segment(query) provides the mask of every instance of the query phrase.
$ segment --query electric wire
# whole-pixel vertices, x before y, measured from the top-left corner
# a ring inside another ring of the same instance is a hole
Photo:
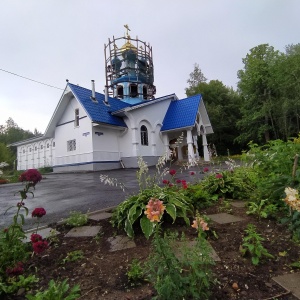
[[[0,72],[1,71],[17,76],[22,78],[25,79],[41,84],[49,87],[55,88],[60,90],[64,90],[64,89],[50,85],[51,84],[48,84],[35,80],[29,78],[24,76],[19,75],[15,73],[5,70],[0,68]]]

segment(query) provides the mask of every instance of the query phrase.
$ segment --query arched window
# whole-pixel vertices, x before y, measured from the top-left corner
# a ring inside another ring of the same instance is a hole
[[[117,97],[123,99],[124,95],[124,90],[122,85],[118,85],[120,86],[117,86]]]
[[[146,126],[144,125],[142,125],[140,130],[141,132],[141,145],[149,146],[148,145],[148,131]]]
[[[131,84],[129,87],[130,91],[129,89],[129,96],[133,98],[138,97],[138,86],[135,84]]]
[[[147,88],[144,84],[143,89],[143,99],[147,100]]]

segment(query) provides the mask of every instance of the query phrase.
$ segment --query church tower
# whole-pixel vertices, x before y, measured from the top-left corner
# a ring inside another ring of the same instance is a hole
[[[136,39],[131,38],[128,25],[124,25],[127,31],[126,36],[124,37],[109,39],[107,45],[104,45],[105,59],[105,63],[106,91],[110,97],[114,97],[130,104],[134,104],[153,99],[156,92],[156,88],[154,85],[154,72],[152,54],[152,47],[136,37]]]

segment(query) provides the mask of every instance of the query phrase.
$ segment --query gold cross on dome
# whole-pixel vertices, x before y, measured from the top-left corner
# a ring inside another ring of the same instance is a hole
[[[131,31],[128,25],[129,24],[125,24],[124,26],[127,30],[126,34],[127,36],[128,38],[129,36],[128,30],[129,31]]]

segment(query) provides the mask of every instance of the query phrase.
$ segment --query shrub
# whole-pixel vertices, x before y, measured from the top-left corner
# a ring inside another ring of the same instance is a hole
[[[218,197],[222,197],[234,199],[248,199],[251,193],[254,191],[256,183],[256,176],[251,168],[243,167],[238,167],[232,170],[227,170],[217,173],[212,173],[206,176],[201,183],[202,188],[212,195],[217,195]]]
[[[184,190],[173,187],[165,186],[167,187],[160,187],[156,185],[151,189],[147,189],[141,190],[139,194],[131,196],[123,202],[119,204],[113,213],[111,221],[114,227],[123,228],[129,237],[134,237],[134,231],[133,227],[140,221],[140,225],[142,229],[146,226],[152,226],[147,218],[145,214],[146,206],[148,203],[149,199],[154,198],[162,200],[166,208],[166,213],[174,222],[178,217],[183,218],[189,226],[189,221],[188,216],[193,214],[193,207],[184,193]],[[148,231],[151,235],[153,230]],[[147,233],[146,237],[149,237]]]

